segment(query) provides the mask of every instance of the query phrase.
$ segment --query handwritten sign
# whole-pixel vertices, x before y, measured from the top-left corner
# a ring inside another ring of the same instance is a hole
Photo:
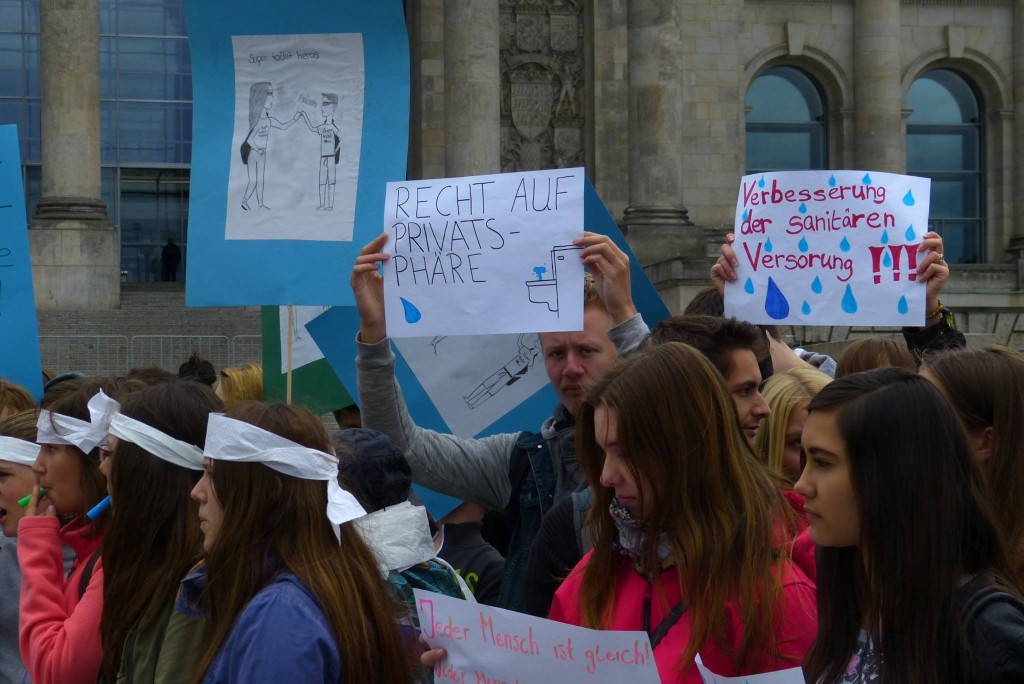
[[[726,315],[762,324],[919,326],[924,324],[926,288],[916,275],[921,239],[927,231],[930,179],[877,172],[838,170],[765,173],[743,177],[737,202],[735,230],[738,280],[725,286]]]
[[[583,326],[583,266],[572,240],[583,233],[583,170],[578,168],[497,175],[391,183],[387,187],[383,226],[390,236],[384,250],[392,255],[383,268],[387,329],[391,338],[432,336],[581,330]]]
[[[17,129],[14,125],[0,126],[0,349],[0,377],[26,387],[37,399],[41,397],[42,389],[41,363],[29,247]]]
[[[694,658],[704,684],[805,684],[806,681],[803,674],[802,668],[790,668],[773,672],[752,675],[726,676],[715,674],[704,665],[699,654]]]
[[[530,682],[571,682],[656,684],[660,681],[648,635],[644,632],[620,632],[592,630],[414,589],[423,638],[433,647],[444,647],[449,657],[434,669],[434,681],[459,684]]]
[[[336,269],[353,262],[360,249],[378,233],[386,180],[404,176],[407,162],[407,136],[394,133],[408,130],[409,102],[408,40],[402,2],[343,0],[326,4],[317,0],[264,0],[257,10],[246,0],[185,0],[194,88],[192,164],[186,303],[191,306],[312,305],[353,305],[351,289],[339,286]]]

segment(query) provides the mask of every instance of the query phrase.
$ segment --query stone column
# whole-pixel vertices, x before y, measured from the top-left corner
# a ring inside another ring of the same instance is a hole
[[[903,119],[902,120],[903,97],[900,78],[901,66],[901,45],[900,0],[858,0],[854,4],[854,21],[855,159],[857,168],[899,173],[905,172],[906,160]]]
[[[498,0],[444,0],[445,157],[445,172],[448,177],[494,173],[500,172],[500,114],[499,15]]]
[[[679,143],[684,138],[683,91],[684,46],[680,29],[678,0],[629,0],[627,20],[629,95],[629,206],[625,209],[623,218],[631,246],[642,264],[646,265],[678,255],[688,232],[683,226],[691,226],[683,200],[683,161]]]
[[[1014,0],[1013,27],[1014,106],[1015,116],[1013,122],[1013,181],[1014,195],[1011,201],[1013,205],[1008,213],[1011,216],[1019,216],[1024,203],[1024,0]],[[1009,241],[1007,249],[1017,267],[1017,290],[1024,290],[1024,223],[1018,220],[1014,222],[1013,233]]]
[[[100,195],[99,19],[97,0],[40,0],[41,65],[42,196],[31,222],[30,239],[37,308],[43,309],[110,309],[119,307],[120,260],[118,239]]]

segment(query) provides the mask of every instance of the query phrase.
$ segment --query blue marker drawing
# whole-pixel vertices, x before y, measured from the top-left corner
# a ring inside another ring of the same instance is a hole
[[[806,316],[811,314],[811,308],[808,302],[805,300],[802,305],[801,310],[802,314]]]
[[[845,292],[842,300],[841,307],[843,311],[849,314],[853,314],[857,312],[858,304],[852,290],[851,284],[847,284]]]
[[[545,266],[538,266],[533,268],[533,271],[537,277],[537,280],[543,280],[543,275],[547,270]]]
[[[916,236],[912,223],[905,232],[905,236],[907,240],[914,240]]]
[[[822,284],[819,277],[816,276],[813,281],[811,285],[812,292],[816,294],[821,294],[823,290]]]
[[[745,209],[742,215],[742,220],[746,222],[749,218],[749,209]]]
[[[769,277],[765,305],[765,311],[773,320],[781,320],[786,318],[789,314],[790,306],[788,301],[772,277]]]
[[[872,181],[869,174],[866,173],[862,179],[863,184],[866,185],[871,185]]]
[[[744,291],[748,294],[752,294],[756,291],[752,280],[748,277],[744,285]]]
[[[884,244],[888,244],[889,240],[887,229],[884,229],[881,238],[881,242],[884,246]]]
[[[908,190],[904,197],[903,196],[903,201],[904,205],[909,206],[914,206],[915,202],[915,199],[912,193],[912,190]]]
[[[421,320],[422,315],[418,308],[404,298],[400,297],[404,310],[405,319],[407,323],[414,324]]]
[[[758,182],[758,187],[760,188],[764,188],[765,186],[765,181],[763,175]]]
[[[850,252],[851,246],[847,238],[845,236],[841,242],[839,246],[842,252]]]
[[[886,268],[890,268],[892,265],[892,259],[889,251],[885,251],[883,259],[883,264]]]
[[[773,248],[774,248],[772,242],[770,238],[768,238],[768,239],[764,245],[764,250],[769,253],[772,252]]]
[[[805,253],[809,250],[809,246],[805,236],[802,236],[798,244],[799,251]]]
[[[900,314],[905,315],[908,313],[909,309],[908,303],[905,296],[901,296],[897,306],[897,309]]]
[[[829,187],[836,187],[837,183],[834,174],[832,176],[831,174],[828,183]]]
[[[802,213],[806,214],[807,212],[807,207],[805,203],[801,203],[798,208],[799,212]]]

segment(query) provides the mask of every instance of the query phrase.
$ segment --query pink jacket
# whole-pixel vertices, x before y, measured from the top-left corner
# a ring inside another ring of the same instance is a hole
[[[797,565],[787,562],[784,573],[782,602],[775,632],[782,658],[760,653],[754,655],[754,667],[740,673],[724,652],[720,644],[708,640],[700,651],[703,664],[716,674],[727,676],[768,672],[799,666],[816,638],[817,624],[815,585]],[[614,606],[608,630],[644,631],[643,610],[645,596],[651,596],[650,628],[653,632],[680,599],[677,568],[669,568],[661,573],[661,587],[648,593],[648,582],[633,569],[631,562],[626,556],[618,556],[619,565]],[[681,671],[676,667],[690,636],[690,614],[687,610],[653,651],[662,683],[701,684],[702,680],[696,667],[691,661]],[[587,553],[555,594],[549,618],[570,624],[583,625],[582,611],[579,603],[583,571],[593,552]],[[728,645],[737,647],[742,637],[743,627],[738,606],[728,602],[726,609],[728,624],[727,637]]]
[[[86,537],[92,526],[79,517],[61,529],[55,517],[34,516],[21,519],[18,529],[18,553],[22,576],[19,641],[21,656],[33,684],[91,684],[96,681],[102,658],[100,631],[103,596],[103,578],[101,562],[96,561],[84,595],[79,599],[79,584],[86,565],[101,543],[100,537]],[[76,552],[76,561],[69,576],[64,579],[61,541],[70,546]]]

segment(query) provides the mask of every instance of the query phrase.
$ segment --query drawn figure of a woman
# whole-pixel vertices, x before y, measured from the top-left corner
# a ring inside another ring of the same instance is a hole
[[[269,82],[256,82],[250,87],[249,108],[249,131],[240,149],[242,162],[247,166],[248,181],[241,207],[245,210],[250,210],[249,201],[255,192],[257,206],[262,209],[270,209],[264,203],[264,182],[268,137],[271,128],[288,129],[299,117],[298,113],[289,121],[283,122],[271,116],[270,112],[274,102],[273,85]]]

